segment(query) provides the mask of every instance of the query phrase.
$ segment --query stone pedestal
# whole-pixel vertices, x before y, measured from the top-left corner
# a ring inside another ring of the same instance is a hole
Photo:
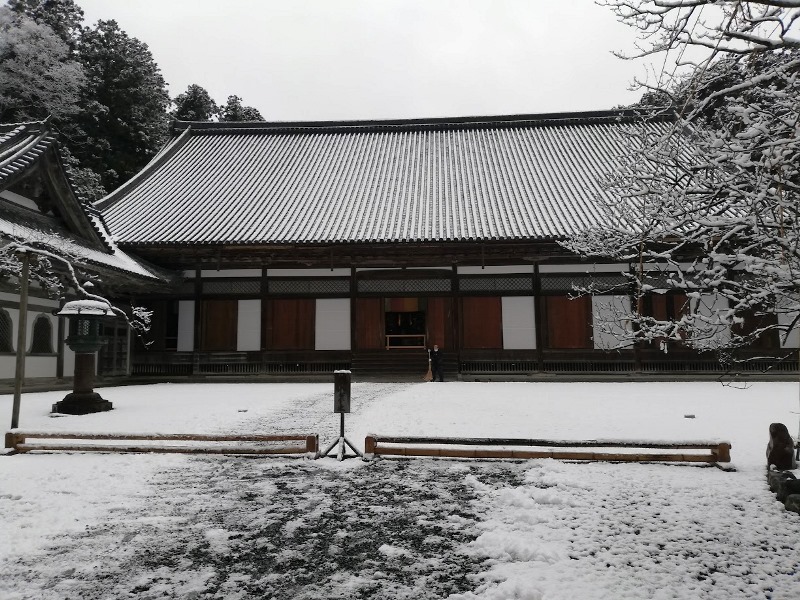
[[[75,370],[73,392],[69,394],[61,401],[53,405],[52,412],[57,413],[79,415],[107,411],[113,408],[112,403],[104,399],[97,393],[93,391],[93,387],[95,371],[95,353],[76,353],[75,358]]]

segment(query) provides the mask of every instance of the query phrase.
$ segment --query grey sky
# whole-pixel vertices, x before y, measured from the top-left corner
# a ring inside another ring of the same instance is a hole
[[[604,109],[634,101],[641,95],[627,90],[632,78],[645,72],[642,63],[615,58],[610,51],[633,48],[634,32],[617,22],[610,11],[585,0],[78,0],[89,23],[113,17],[127,33],[148,44],[174,96],[194,82],[204,86],[219,103],[232,93],[241,96],[246,104],[257,107],[267,120],[309,120],[399,118],[553,112]]]

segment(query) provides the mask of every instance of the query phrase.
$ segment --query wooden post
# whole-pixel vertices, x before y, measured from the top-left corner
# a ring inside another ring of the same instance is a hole
[[[376,447],[376,439],[374,435],[368,435],[365,439],[365,456],[369,456],[374,455]]]
[[[714,453],[716,457],[716,462],[723,462],[727,463],[730,462],[730,451],[731,445],[726,443],[720,443],[717,449]]]
[[[57,318],[57,342],[56,377],[60,380],[64,378],[64,373],[65,333],[65,319],[61,318]]]
[[[306,438],[306,453],[314,456],[312,457],[317,458],[319,451],[319,438],[317,434],[312,435],[308,435]]]
[[[25,435],[23,434],[11,432],[7,432],[5,436],[5,448],[16,448],[17,445],[24,443],[25,439]]]
[[[22,270],[20,284],[20,294],[18,328],[16,361],[15,384],[12,411],[11,428],[14,429],[19,426],[19,416],[21,400],[21,394],[25,371],[25,358],[27,321],[29,265],[30,257],[29,253],[25,252],[22,256]]]
[[[536,350],[536,369],[540,372],[544,372],[544,356],[543,352],[544,338],[544,334],[543,327],[545,327],[545,322],[542,318],[542,310],[544,303],[542,296],[540,271],[538,262],[534,263],[533,276],[534,314],[534,330]]]

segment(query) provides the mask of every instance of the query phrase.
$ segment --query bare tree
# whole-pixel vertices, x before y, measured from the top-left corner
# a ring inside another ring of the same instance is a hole
[[[606,217],[602,225],[577,234],[563,244],[581,255],[630,263],[629,275],[636,300],[628,314],[616,316],[630,323],[621,336],[621,344],[636,340],[674,340],[696,348],[726,350],[749,345],[777,330],[784,337],[797,328],[800,308],[800,1],[610,0],[606,2],[622,21],[641,31],[636,56],[665,54],[663,71],[642,84],[656,98],[670,102],[665,110],[675,116],[671,127],[659,127],[647,122],[653,111],[644,111],[641,124],[631,126],[627,151],[616,170],[605,178],[606,194],[597,199]],[[681,312],[668,320],[644,311],[646,295],[666,289],[680,290],[689,299]],[[688,65],[690,74],[678,73]]]

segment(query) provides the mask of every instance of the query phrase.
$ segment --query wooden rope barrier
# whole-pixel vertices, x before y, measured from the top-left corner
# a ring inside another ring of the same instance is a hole
[[[636,462],[650,461],[665,462],[694,462],[725,463],[730,462],[730,443],[717,441],[678,441],[602,440],[556,440],[509,438],[474,438],[383,436],[371,434],[365,438],[365,456],[424,456],[466,458],[500,458],[523,459],[548,458],[569,460]],[[644,450],[708,450],[708,453],[678,452],[599,452],[587,450],[576,450],[580,448],[626,448]],[[529,448],[566,448],[567,450],[533,450]],[[504,448],[509,447],[526,447],[526,449]],[[455,445],[464,448],[449,448]],[[483,448],[490,445],[496,448]]]
[[[122,452],[178,453],[211,454],[244,454],[257,455],[280,454],[304,454],[315,459],[319,452],[319,436],[315,433],[274,434],[270,435],[189,434],[102,433],[13,430],[5,435],[5,446],[19,453],[34,451]],[[202,442],[206,445],[174,445],[130,444],[135,441],[166,442],[182,441],[187,442]],[[86,440],[115,442],[111,444],[93,444],[69,443],[61,440]],[[274,443],[283,443],[283,445],[259,446],[247,446],[243,443],[255,444]],[[208,445],[216,442],[237,442],[237,445]],[[53,442],[30,442],[29,440],[58,440]],[[299,442],[294,444],[287,444],[287,442]]]

